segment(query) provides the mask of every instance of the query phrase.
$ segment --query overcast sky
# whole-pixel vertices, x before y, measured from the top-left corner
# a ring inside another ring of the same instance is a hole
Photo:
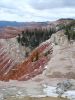
[[[23,22],[38,21],[50,21],[55,20],[61,18],[75,18],[75,0],[0,0],[0,20],[4,20],[15,21],[21,21],[19,22],[23,21],[21,22],[25,21]]]

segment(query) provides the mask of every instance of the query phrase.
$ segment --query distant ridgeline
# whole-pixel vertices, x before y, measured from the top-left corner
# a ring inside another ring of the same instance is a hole
[[[29,26],[36,25],[36,24],[40,26],[44,26],[48,25],[48,22],[22,22],[10,21],[0,21],[0,27],[9,27],[7,26],[14,27],[21,27],[25,26],[23,27],[27,26],[25,27]]]
[[[40,43],[44,42],[44,41],[49,39],[54,32],[55,34],[55,29],[52,28],[48,29],[43,29],[39,28],[41,29],[34,29],[30,30],[26,29],[26,31],[22,31],[22,34],[19,34],[17,38],[18,44],[19,42],[22,46],[29,47],[31,50],[37,47]]]
[[[24,24],[24,22],[20,22],[12,21],[0,21],[0,27],[4,27],[11,26],[11,27],[16,26],[23,26]]]

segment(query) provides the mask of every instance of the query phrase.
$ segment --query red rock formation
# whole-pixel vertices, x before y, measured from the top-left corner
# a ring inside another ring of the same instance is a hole
[[[50,57],[47,57],[52,54],[52,50],[51,43],[47,42],[48,43],[45,43],[41,45],[31,52],[31,53],[28,58],[26,58],[24,62],[22,64],[16,65],[15,61],[10,58],[6,51],[4,51],[4,49],[2,45],[0,45],[0,80],[2,80],[7,81],[11,79],[12,80],[17,80],[22,81],[20,80],[24,81],[22,80],[27,80],[37,75],[42,73],[45,68],[44,68],[48,61]],[[51,54],[46,54],[46,55],[44,54],[48,52],[47,51],[51,51],[49,53]],[[45,51],[46,49],[46,52],[43,51]],[[49,50],[48,48],[49,46]]]
[[[15,61],[10,58],[10,57],[7,53],[1,43],[0,45],[0,79],[3,79],[1,78],[7,74],[5,73],[8,73],[10,68],[12,67],[12,68],[16,66],[16,65]]]
[[[27,80],[41,73],[42,73],[45,68],[44,68],[48,61],[50,57],[47,56],[51,55],[52,51],[51,43],[47,42],[45,43],[43,43],[38,47],[36,49],[32,51],[28,57],[29,58],[26,58],[24,62],[18,65],[15,63],[14,59],[12,59],[8,53],[6,51],[2,44],[0,42],[0,80],[9,81],[10,79],[13,80],[21,80],[19,81],[23,80]],[[17,34],[21,33],[22,30],[17,28],[9,27],[5,27],[7,28],[0,28],[0,39],[5,39],[12,38],[16,36],[17,36]],[[51,51],[49,52],[47,54],[47,51]]]
[[[7,27],[3,28],[0,28],[0,39],[4,39],[13,38],[19,34],[20,34],[22,30],[18,28],[12,27]]]

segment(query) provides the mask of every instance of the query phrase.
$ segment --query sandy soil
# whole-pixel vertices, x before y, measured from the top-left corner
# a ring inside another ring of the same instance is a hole
[[[6,100],[69,100],[66,98],[59,98],[47,97],[35,98],[37,97],[29,97],[19,98],[11,97],[13,98],[8,97]]]

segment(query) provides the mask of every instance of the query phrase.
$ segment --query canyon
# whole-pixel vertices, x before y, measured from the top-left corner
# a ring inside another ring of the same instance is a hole
[[[29,48],[27,48],[24,47],[17,42],[17,38],[16,40],[18,34],[21,34],[21,31],[26,29],[25,26],[19,28],[17,27],[6,27],[0,28],[0,68],[0,94],[8,99],[5,100],[10,100],[11,97],[11,100],[18,100],[18,98],[21,100],[20,96],[21,98],[22,96],[22,100],[25,96],[29,96],[24,99],[30,100],[30,97],[35,100],[34,97],[42,97],[51,96],[45,100],[49,99],[58,100],[60,99],[56,97],[59,95],[54,92],[52,93],[53,89],[57,86],[57,83],[62,82],[65,80],[70,80],[73,85],[73,86],[69,91],[73,91],[75,88],[75,41],[69,42],[66,35],[64,33],[64,29],[58,30],[58,26],[64,23],[64,24],[68,24],[73,20],[66,20],[62,19],[54,22],[48,22],[48,25],[46,26],[42,26],[42,29],[47,28],[53,27],[57,29],[56,33],[52,34],[50,38],[47,40],[41,43],[40,44],[40,45],[31,51]],[[29,52],[28,58],[24,56],[25,52],[26,49],[29,50],[30,54]],[[71,92],[70,93],[66,93],[64,97],[68,96],[72,99],[75,95],[70,95]],[[60,100],[66,100],[68,99],[62,98]],[[32,25],[32,28],[34,28],[33,26],[36,24]],[[31,26],[28,26],[28,28],[31,28]],[[38,24],[35,25],[38,27]],[[49,88],[49,85],[50,86],[52,87]],[[50,90],[51,88],[52,90],[51,92]],[[55,97],[55,98],[50,98],[53,97]],[[48,91],[47,88],[49,89]],[[41,98],[44,99],[46,98]],[[49,93],[47,92],[49,91]],[[50,92],[51,94],[49,94]],[[11,91],[13,92],[10,92]]]

